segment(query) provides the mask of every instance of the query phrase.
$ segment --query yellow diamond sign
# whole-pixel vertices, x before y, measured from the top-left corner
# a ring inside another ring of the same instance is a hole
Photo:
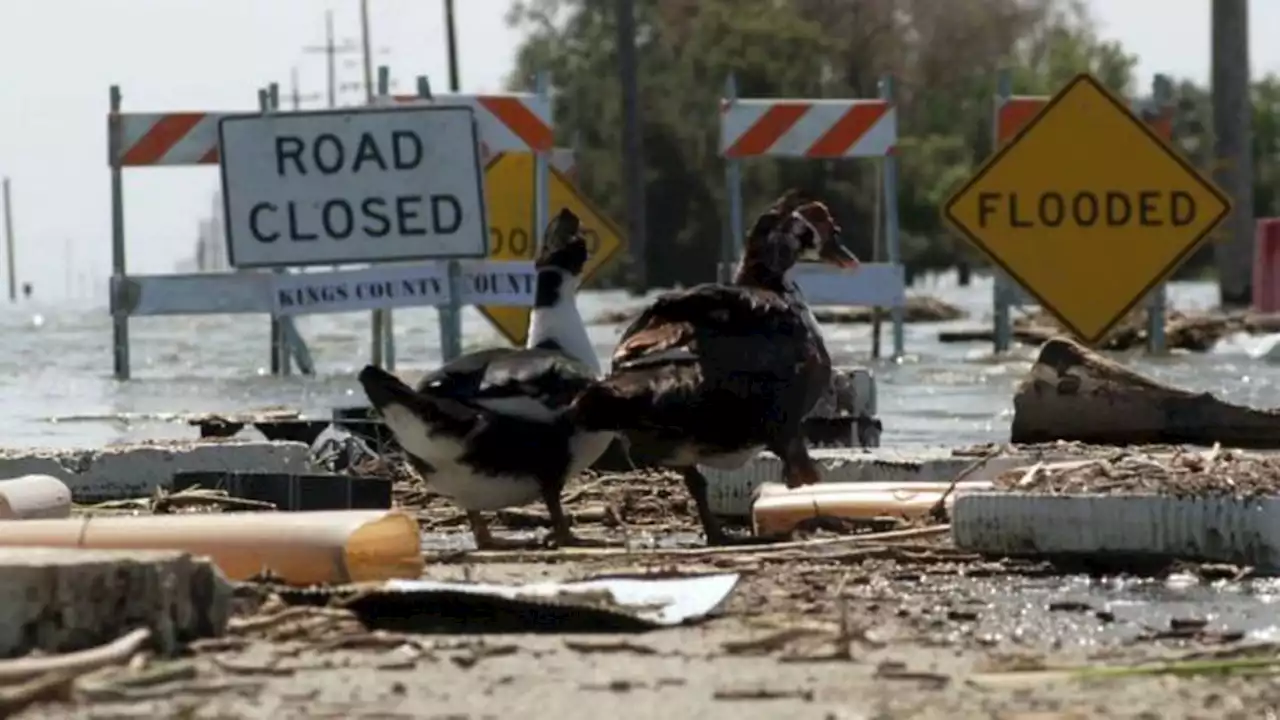
[[[532,228],[534,191],[533,176],[534,158],[531,153],[504,153],[493,161],[486,170],[487,213],[490,225],[490,259],[503,261],[532,260],[535,254],[537,238],[541,230]],[[551,166],[548,173],[549,212],[553,215],[562,207],[567,207],[580,218],[582,231],[588,242],[588,259],[583,271],[583,285],[627,245],[621,232],[586,200],[563,174]],[[531,309],[527,307],[481,306],[479,310],[511,343],[522,346],[526,341]]]
[[[1092,76],[1082,73],[1065,86],[1016,137],[986,162],[943,208],[946,220],[1008,274],[1080,339],[1096,345],[1134,306],[1187,259],[1231,209],[1228,197],[1182,158]]]

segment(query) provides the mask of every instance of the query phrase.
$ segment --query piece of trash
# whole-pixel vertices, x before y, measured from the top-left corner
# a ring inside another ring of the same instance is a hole
[[[65,518],[70,516],[72,500],[71,491],[59,478],[43,474],[31,474],[0,481],[0,520],[14,520],[44,518]]]
[[[519,585],[393,579],[380,584],[328,589],[322,588],[284,592],[281,597],[291,602],[323,603],[336,596],[352,595],[341,603],[370,628],[408,632],[637,632],[703,620],[726,601],[741,577],[734,573],[680,578],[607,578],[576,582],[548,582]]]
[[[332,424],[318,435],[310,450],[311,461],[314,466],[332,473],[342,473],[365,462],[378,460],[379,456],[365,440],[350,432]]]
[[[399,444],[376,410],[368,406],[352,406],[332,409],[333,426],[338,430],[349,433],[362,441],[377,454],[384,455],[401,451]]]
[[[823,483],[789,490],[781,483],[766,483],[760,486],[752,506],[752,522],[755,535],[782,535],[794,530],[803,522],[817,518],[838,518],[857,521],[870,521],[882,518],[901,518],[905,520],[924,519],[939,501],[949,502],[964,492],[989,489],[992,483],[985,481],[962,481],[948,494],[951,482],[907,482],[859,482]]]
[[[392,505],[392,483],[387,479],[379,477],[361,477],[341,473],[323,474],[316,473],[304,474],[261,471],[241,471],[204,470],[174,472],[170,489],[177,490],[197,486],[211,490],[225,490],[230,496],[270,504],[274,509],[290,512],[297,511],[390,509]]]
[[[283,583],[304,587],[325,583],[377,582],[395,578],[420,577],[423,568],[417,519],[403,512],[374,510],[280,513],[194,513],[130,516],[90,516],[62,519],[38,519],[0,523],[0,547],[63,547],[97,549],[173,549],[210,557],[229,580],[246,580],[269,570]]]

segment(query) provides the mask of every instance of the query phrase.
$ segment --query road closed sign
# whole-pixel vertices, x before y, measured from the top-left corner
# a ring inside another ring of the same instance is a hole
[[[370,109],[228,116],[219,123],[220,154],[230,262],[235,267],[291,266],[447,258],[480,258],[488,253],[488,227],[484,202],[483,169],[479,160],[473,111],[466,107],[406,106]]]
[[[1194,252],[1231,210],[1229,199],[1089,74],[1075,77],[1009,142],[985,164],[944,206],[944,218],[1082,340],[1095,345],[1131,310]]]

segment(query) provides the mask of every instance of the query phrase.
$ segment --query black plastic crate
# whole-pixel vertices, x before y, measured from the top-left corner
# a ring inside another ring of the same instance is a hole
[[[392,505],[392,481],[383,478],[332,474],[297,474],[250,471],[179,471],[172,476],[170,491],[176,492],[197,485],[204,488],[225,490],[233,497],[273,503],[280,511],[308,511],[358,509],[389,509]]]

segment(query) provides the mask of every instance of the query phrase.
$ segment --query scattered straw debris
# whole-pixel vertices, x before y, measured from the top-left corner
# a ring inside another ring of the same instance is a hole
[[[1168,454],[1119,449],[1101,458],[1051,463],[1039,463],[1029,468],[1005,472],[996,478],[994,485],[999,490],[1058,495],[1094,495],[1149,494],[1177,497],[1231,497],[1247,499],[1280,495],[1280,456],[1226,450],[1216,447],[1202,451],[1175,450]]]
[[[172,493],[162,488],[156,488],[153,496],[109,501],[75,508],[77,515],[118,515],[196,513],[208,513],[230,511],[274,511],[278,509],[273,503],[236,497],[221,489],[209,489],[197,485]]]

